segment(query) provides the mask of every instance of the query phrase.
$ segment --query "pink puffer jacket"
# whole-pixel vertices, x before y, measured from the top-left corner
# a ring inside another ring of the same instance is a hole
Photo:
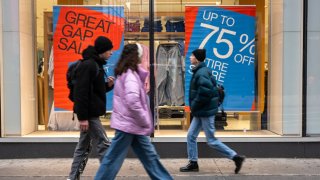
[[[118,130],[137,135],[150,135],[153,131],[152,121],[150,108],[147,101],[147,97],[144,85],[145,80],[149,73],[139,66],[138,72],[133,71],[130,69],[125,73],[118,77],[115,83],[114,89],[113,104],[113,112],[111,118],[111,127]]]

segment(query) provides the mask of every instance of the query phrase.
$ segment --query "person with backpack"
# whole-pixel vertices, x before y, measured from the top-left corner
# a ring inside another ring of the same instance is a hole
[[[99,118],[106,113],[106,92],[107,92],[113,89],[114,77],[109,76],[105,81],[105,76],[106,74],[103,68],[107,60],[111,57],[113,45],[110,39],[100,35],[95,41],[93,46],[89,46],[82,51],[83,60],[78,60],[80,61],[73,70],[74,72],[71,78],[73,83],[73,93],[71,93],[69,98],[73,100],[74,104],[74,112],[77,116],[80,126],[80,136],[79,141],[75,149],[69,179],[74,180],[80,179],[80,175],[84,169],[89,156],[92,144],[92,140],[96,141],[97,146],[96,147],[99,159],[101,161],[107,149],[110,145],[110,142]]]
[[[216,149],[219,153],[228,158],[234,161],[236,167],[235,170],[236,175],[240,170],[245,159],[245,156],[239,155],[233,150],[216,138],[214,134],[215,133],[214,122],[215,116],[218,110],[219,96],[218,88],[214,79],[210,72],[210,69],[206,67],[206,65],[204,61],[206,57],[206,49],[196,49],[191,53],[190,59],[191,63],[194,67],[192,70],[193,73],[190,84],[189,97],[189,103],[191,111],[193,117],[187,136],[187,151],[189,162],[186,166],[180,168],[180,172],[186,172],[199,171],[198,160],[197,138],[201,129],[203,129],[207,140],[207,144],[212,148]]]
[[[115,69],[115,73],[117,80],[114,87],[113,108],[113,112],[111,118],[111,126],[115,131],[115,136],[112,140],[112,144],[105,155],[94,179],[97,180],[114,180],[122,165],[127,154],[129,147],[132,147],[133,150],[142,163],[145,169],[152,180],[173,180],[171,176],[161,163],[158,155],[150,140],[150,136],[154,129],[153,125],[151,111],[148,102],[146,90],[144,84],[149,73],[141,67],[141,59],[143,52],[141,45],[137,43],[138,44],[129,44],[125,45],[120,58]]]

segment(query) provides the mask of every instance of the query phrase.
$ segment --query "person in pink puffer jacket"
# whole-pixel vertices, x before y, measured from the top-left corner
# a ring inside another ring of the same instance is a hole
[[[113,100],[113,112],[111,118],[111,127],[115,129],[123,131],[129,133],[139,135],[150,135],[153,131],[151,112],[149,106],[147,102],[147,96],[144,85],[145,80],[149,73],[139,66],[138,66],[136,71],[129,68],[127,71],[117,78],[117,82],[115,85]]]
[[[130,146],[131,146],[134,152],[140,160],[151,179],[158,180],[173,180],[171,176],[161,163],[158,155],[148,136],[154,131],[151,114],[144,85],[145,80],[148,75],[148,72],[139,66],[143,51],[140,44],[127,44],[124,48],[115,69],[116,80],[114,88],[113,107],[113,112],[111,118],[111,127],[116,130],[115,135],[109,148],[102,161],[95,177],[95,180],[114,180],[121,167]]]

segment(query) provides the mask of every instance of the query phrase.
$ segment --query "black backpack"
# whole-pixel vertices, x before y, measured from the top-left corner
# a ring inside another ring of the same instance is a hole
[[[76,83],[76,72],[79,66],[84,60],[79,60],[73,63],[69,66],[66,74],[67,84],[69,90],[69,94],[68,98],[73,102],[74,102],[74,87]],[[99,67],[97,63],[95,63],[97,68],[96,76],[94,77],[97,77],[99,73]]]
[[[217,84],[218,91],[219,95],[219,103],[218,104],[219,106],[223,103],[225,96],[224,86],[220,84]]]

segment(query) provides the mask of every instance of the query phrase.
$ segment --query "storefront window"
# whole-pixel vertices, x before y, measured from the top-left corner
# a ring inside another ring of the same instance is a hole
[[[217,136],[252,137],[314,136],[319,135],[319,76],[317,72],[319,52],[319,26],[317,22],[319,2],[315,0],[304,1],[252,0],[159,0],[153,1],[143,0],[39,0],[27,2],[0,1],[2,14],[8,15],[1,18],[0,37],[4,43],[0,43],[1,121],[1,137],[21,136],[26,137],[50,136],[55,137],[79,136],[78,120],[73,120],[72,102],[68,98],[69,91],[67,87],[66,72],[71,63],[82,58],[80,53],[100,35],[110,36],[114,44],[114,54],[104,68],[109,75],[114,75],[113,69],[125,44],[139,42],[144,48],[142,66],[151,73],[145,84],[154,116],[154,138],[169,137],[175,140],[186,137],[192,118],[189,101],[189,91],[193,68],[189,59],[192,51],[198,48],[205,48],[207,52],[204,62],[219,84],[224,86],[225,95],[224,104],[219,108],[226,112],[226,120],[216,124]],[[114,131],[110,127],[113,91],[107,94],[107,113],[100,118],[110,137]],[[154,17],[150,19],[150,8]],[[149,22],[154,22],[152,29]],[[150,2],[155,5],[151,9]],[[305,27],[308,32],[303,32]]]
[[[139,1],[98,1],[79,1],[75,2],[55,1],[45,3],[42,1],[37,4],[38,11],[38,15],[45,19],[43,27],[40,19],[37,27],[44,30],[44,36],[38,35],[39,72],[39,113],[38,130],[45,130],[44,133],[52,133],[59,134],[63,131],[74,132],[76,133],[79,129],[77,119],[73,120],[72,102],[68,98],[69,89],[66,86],[66,72],[69,65],[74,62],[82,58],[81,53],[88,45],[92,45],[96,36],[103,35],[109,37],[112,41],[114,46],[113,50],[113,54],[104,68],[108,76],[114,76],[113,70],[116,63],[125,44],[137,42],[142,43],[146,53],[146,57],[143,62],[145,68],[149,69],[149,46],[148,19],[149,5],[148,1],[143,2]],[[113,135],[113,130],[109,127],[112,108],[112,99],[113,91],[107,94],[107,111],[105,115],[100,118],[109,133]]]
[[[154,137],[186,137],[187,131],[192,120],[189,104],[189,89],[193,66],[190,63],[189,57],[194,49],[203,48],[207,49],[207,56],[204,62],[211,69],[211,73],[225,89],[225,97],[224,102],[220,109],[226,111],[226,121],[216,122],[217,136],[275,136],[284,134],[283,129],[282,112],[276,108],[279,97],[277,88],[284,82],[275,78],[283,71],[275,64],[284,62],[279,56],[275,56],[282,45],[277,43],[277,37],[269,33],[271,28],[273,34],[278,26],[282,26],[281,22],[276,20],[277,13],[283,13],[283,5],[266,0],[227,0],[210,2],[203,0],[154,0],[154,41],[150,44],[149,9],[149,1],[142,0],[128,1],[77,1],[70,4],[59,1],[43,1],[37,0],[37,17],[38,91],[38,132],[31,135],[38,136],[42,132],[57,135],[65,134],[66,136],[78,134],[78,120],[72,121],[72,103],[63,94],[68,93],[66,85],[65,74],[68,65],[73,61],[80,59],[82,50],[93,41],[89,38],[95,37],[97,28],[93,28],[82,22],[89,19],[96,20],[100,19],[90,12],[100,12],[101,18],[110,17],[116,17],[112,23],[116,24],[123,21],[123,26],[112,35],[113,40],[116,45],[114,56],[108,63],[105,69],[109,75],[113,75],[113,68],[122,49],[125,44],[138,42],[143,45],[144,53],[142,63],[143,67],[153,73],[145,83],[150,100],[154,102],[154,122],[155,130]],[[101,117],[102,123],[106,127],[108,135],[112,135],[114,131],[109,127],[112,110],[112,93],[108,93],[106,115]],[[150,45],[154,46],[154,52],[150,52]],[[60,43],[60,50],[53,44]],[[76,27],[79,23],[86,27]],[[69,33],[61,32],[69,28]],[[150,58],[153,59],[154,64],[150,64]],[[66,50],[74,53],[65,54]],[[300,134],[295,131],[289,134]],[[271,23],[270,18],[276,19]],[[57,31],[61,31],[59,37]]]
[[[154,61],[155,65],[155,85],[154,89],[155,93],[155,137],[162,136],[180,136],[185,134],[188,127],[188,119],[186,118],[185,107],[185,57],[184,53],[185,45],[185,15],[183,6],[181,1],[155,1],[154,4],[155,9],[154,16],[155,16],[154,23],[154,34],[155,39],[154,43],[155,57]]]
[[[226,98],[220,109],[224,109],[227,114],[227,122],[216,122],[216,128],[218,132],[243,134],[254,133],[260,134],[261,130],[268,130],[266,101],[267,97],[267,48],[265,43],[268,38],[266,21],[268,14],[265,2],[245,1],[221,1],[213,2],[188,0],[184,1],[167,1],[156,0],[155,5],[155,87],[155,99],[156,131],[155,136],[186,136],[187,130],[192,119],[188,101],[190,80],[192,75],[192,68],[189,57],[194,49],[201,48],[207,49],[206,65],[210,68],[218,83],[224,86],[226,94]]]

